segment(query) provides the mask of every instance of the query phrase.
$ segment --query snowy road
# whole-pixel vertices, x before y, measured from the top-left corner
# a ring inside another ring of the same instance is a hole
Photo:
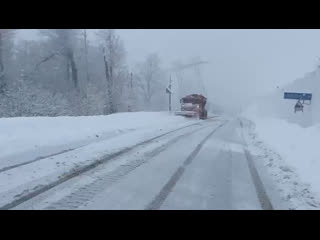
[[[27,194],[5,205],[4,209],[148,209],[274,209],[257,171],[249,153],[246,154],[246,145],[243,139],[240,121],[236,119],[227,119],[218,118],[200,122],[146,142],[122,153],[105,162],[70,177],[65,181],[59,182],[35,194]]]

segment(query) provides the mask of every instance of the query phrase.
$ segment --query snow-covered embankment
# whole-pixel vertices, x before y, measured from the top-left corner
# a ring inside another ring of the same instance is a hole
[[[251,147],[257,147],[254,149],[261,149],[257,153],[265,162],[269,172],[275,177],[281,191],[286,197],[286,199],[291,201],[296,208],[305,209],[308,205],[319,208],[318,204],[314,202],[314,198],[313,194],[320,196],[320,150],[319,146],[320,138],[320,123],[309,127],[303,127],[297,124],[289,122],[283,119],[275,118],[260,117],[253,113],[248,112],[242,116],[252,122],[251,134]],[[302,202],[308,203],[306,205]]]

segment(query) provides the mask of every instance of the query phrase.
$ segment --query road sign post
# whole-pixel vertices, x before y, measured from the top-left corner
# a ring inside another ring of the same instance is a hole
[[[310,101],[310,103],[306,105],[311,105],[312,93],[304,93],[288,92],[284,92],[284,99],[298,100],[294,108],[294,112],[301,111],[303,112],[303,104],[307,104],[303,101]]]

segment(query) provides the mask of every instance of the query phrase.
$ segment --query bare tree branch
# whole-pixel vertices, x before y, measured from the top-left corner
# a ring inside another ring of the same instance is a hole
[[[56,53],[53,53],[46,57],[38,63],[35,67],[36,70],[41,64],[42,64],[48,61],[54,57],[60,54],[59,52],[54,52]]]

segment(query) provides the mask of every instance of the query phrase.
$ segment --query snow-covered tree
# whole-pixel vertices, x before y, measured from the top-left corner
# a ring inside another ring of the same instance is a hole
[[[65,72],[65,80],[72,80],[73,86],[77,89],[79,85],[78,80],[78,71],[75,59],[74,49],[75,47],[77,35],[77,30],[71,29],[50,29],[41,31],[42,35],[46,36],[51,44],[52,51],[48,57],[62,56]]]
[[[8,75],[10,75],[9,70],[11,61],[13,46],[13,41],[14,31],[11,29],[0,29],[0,93],[2,93],[5,91],[7,82],[8,82]]]
[[[100,30],[101,45],[90,45],[85,30],[59,29],[40,30],[42,38],[35,40],[22,40],[14,41],[10,38],[6,38],[4,51],[1,56],[6,80],[6,91],[0,95],[0,117],[28,116],[93,115],[107,114],[118,111],[128,111],[130,88],[129,84],[130,76],[125,60],[125,52],[123,44],[113,30]],[[106,82],[106,72],[109,76]],[[111,96],[111,105],[108,96]]]
[[[126,76],[125,55],[125,50],[123,44],[118,35],[116,35],[115,30],[111,29],[103,29],[105,30],[100,30],[97,34],[100,40],[100,45],[103,55],[103,59],[105,71],[105,77],[107,84],[107,100],[105,106],[105,114],[110,114],[118,111],[119,102],[116,101],[116,97],[120,95],[122,90],[124,81]]]
[[[162,69],[160,64],[160,60],[159,56],[155,53],[154,53],[147,56],[144,62],[139,65],[138,70],[139,71],[138,80],[137,84],[141,91],[143,97],[145,108],[148,110],[152,110],[159,107],[164,105],[165,100],[164,96],[166,84],[164,71]],[[151,101],[154,100],[154,103]]]

